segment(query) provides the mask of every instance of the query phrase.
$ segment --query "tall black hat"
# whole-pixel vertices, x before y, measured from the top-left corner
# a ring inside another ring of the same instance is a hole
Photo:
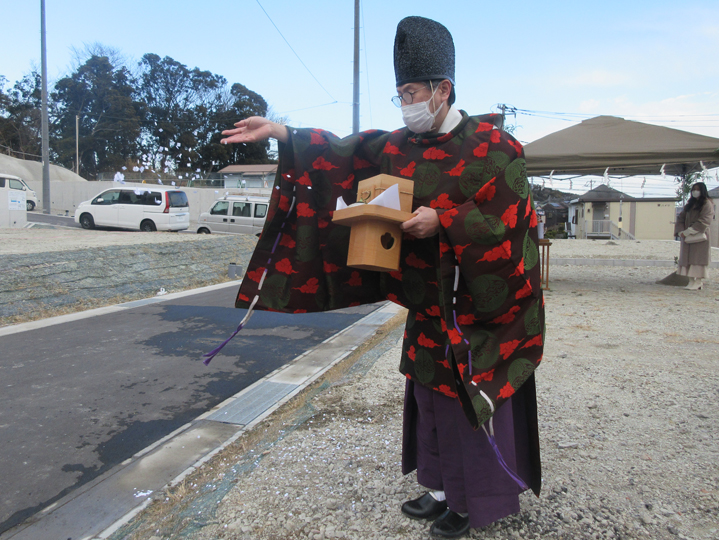
[[[397,28],[394,47],[394,64],[397,87],[408,83],[438,79],[448,79],[454,86],[455,60],[455,52],[452,37],[448,30],[438,22],[423,17],[411,16],[400,21]]]

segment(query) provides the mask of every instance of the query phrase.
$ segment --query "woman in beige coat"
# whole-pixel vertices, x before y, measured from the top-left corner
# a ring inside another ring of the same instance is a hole
[[[707,187],[704,183],[698,182],[691,187],[691,198],[679,215],[675,224],[675,235],[679,235],[681,243],[677,274],[689,277],[690,281],[686,288],[690,290],[697,290],[702,288],[702,280],[707,277],[707,269],[711,260],[710,225],[714,215],[714,206],[708,195]],[[695,233],[706,233],[706,240],[693,243],[687,243],[684,238]]]

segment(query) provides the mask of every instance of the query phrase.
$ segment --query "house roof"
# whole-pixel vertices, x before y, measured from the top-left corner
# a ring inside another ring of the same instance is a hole
[[[602,184],[578,197],[578,202],[608,202],[629,201],[636,200],[631,196],[626,194],[609,186]]]
[[[543,209],[561,210],[565,210],[568,208],[568,204],[564,202],[548,202],[540,207]]]
[[[708,194],[710,198],[719,198],[719,187],[713,189],[708,191]]]
[[[639,198],[633,197],[604,184],[602,184],[584,194],[571,202],[617,202],[621,201],[644,202],[678,201],[677,197],[647,197]]]
[[[611,116],[598,116],[541,138],[524,147],[528,176],[548,175],[552,171],[557,175],[602,175],[607,168],[615,175],[660,174],[663,165],[665,174],[675,175],[700,170],[700,160],[707,167],[719,166],[719,139],[674,129],[633,121]]]
[[[229,165],[218,171],[219,173],[232,174],[264,174],[275,173],[278,167],[278,164],[260,164],[258,165]]]

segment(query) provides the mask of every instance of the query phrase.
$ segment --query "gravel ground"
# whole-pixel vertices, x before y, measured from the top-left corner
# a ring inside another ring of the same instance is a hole
[[[715,370],[719,340],[719,270],[710,269],[711,281],[699,292],[654,284],[669,273],[667,268],[551,266],[551,291],[546,293],[548,327],[544,361],[537,374],[544,485],[540,498],[523,493],[520,513],[470,533],[471,538],[512,539],[719,539],[719,376]],[[399,464],[403,378],[398,372],[400,329],[384,340],[387,351],[363,369],[357,369],[313,398],[311,413],[287,424],[280,437],[269,446],[249,451],[238,458],[219,455],[202,470],[202,477],[189,477],[178,487],[158,495],[153,505],[113,538],[220,540],[224,539],[411,539],[428,537],[429,523],[409,520],[398,511],[402,502],[421,493],[414,474],[402,477]],[[552,254],[561,257],[603,256],[611,251],[616,258],[674,258],[679,246],[672,242],[607,243],[571,240],[555,242]],[[210,505],[207,493],[215,493]]]
[[[71,228],[43,228],[20,229],[0,228],[0,255],[11,254],[23,254],[75,250],[112,246],[175,242],[201,241],[204,235],[166,232],[161,231],[150,233],[122,231],[87,230]]]
[[[552,257],[565,258],[636,259],[664,260],[673,261],[674,257],[679,255],[679,242],[671,240],[625,241],[586,240],[560,239],[550,241],[550,263]],[[714,248],[715,260],[719,257],[719,249]]]

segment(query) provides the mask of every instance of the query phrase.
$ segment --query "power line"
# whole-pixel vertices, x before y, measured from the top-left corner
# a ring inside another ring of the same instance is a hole
[[[687,114],[665,115],[623,115],[622,118],[628,119],[651,120],[664,124],[681,124],[682,127],[709,127],[719,124],[719,114],[711,113],[692,115]],[[587,119],[595,117],[600,115],[595,114],[543,111],[530,110],[517,108],[515,112],[527,116],[573,122],[579,119]],[[703,122],[703,125],[696,125],[697,122]],[[692,124],[687,124],[684,122],[692,122]]]
[[[312,77],[318,84],[328,95],[332,99],[336,102],[338,101],[330,93],[320,82],[302,60],[298,54],[290,44],[284,36],[261,4],[259,0],[255,0],[280,35],[285,42],[308,72]]]

